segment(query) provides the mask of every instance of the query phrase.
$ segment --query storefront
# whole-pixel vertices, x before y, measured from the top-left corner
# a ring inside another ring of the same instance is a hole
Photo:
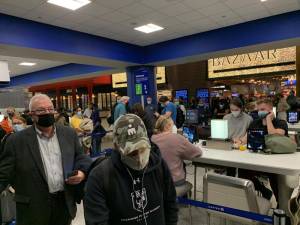
[[[291,90],[296,90],[296,47],[288,47],[290,48],[273,49],[241,54],[221,57],[208,60],[208,80],[212,82],[212,85],[210,89],[211,96],[226,95],[236,96],[238,94],[242,94],[248,96],[258,96],[256,97],[274,95],[280,93],[287,93]]]

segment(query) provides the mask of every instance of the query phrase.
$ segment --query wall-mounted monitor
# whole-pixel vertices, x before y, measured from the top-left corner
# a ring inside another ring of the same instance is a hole
[[[177,99],[182,98],[186,104],[188,101],[188,90],[186,89],[181,89],[179,90],[175,90],[175,98]]]
[[[199,120],[198,119],[198,110],[189,109],[187,110],[186,111],[186,116],[185,123],[188,124],[198,124]]]
[[[209,98],[209,90],[206,88],[201,88],[197,89],[196,93],[196,97],[199,98]]]

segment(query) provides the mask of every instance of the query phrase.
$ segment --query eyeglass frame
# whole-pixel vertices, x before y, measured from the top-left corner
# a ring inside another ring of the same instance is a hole
[[[39,115],[48,114],[46,113],[54,114],[55,113],[55,109],[53,108],[48,108],[46,109],[39,109],[31,111],[31,113],[36,113],[34,114]]]

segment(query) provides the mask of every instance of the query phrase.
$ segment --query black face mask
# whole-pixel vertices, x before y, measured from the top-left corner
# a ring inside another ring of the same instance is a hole
[[[49,127],[53,125],[55,121],[54,116],[53,114],[46,114],[44,115],[40,115],[38,116],[38,120],[37,124],[42,127]]]

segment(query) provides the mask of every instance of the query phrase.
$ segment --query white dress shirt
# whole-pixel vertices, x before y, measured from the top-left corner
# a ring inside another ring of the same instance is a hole
[[[46,176],[50,193],[53,193],[64,190],[64,179],[61,152],[56,132],[56,130],[54,127],[54,134],[50,137],[46,137],[40,130],[36,128],[38,142],[42,160],[43,162],[44,169]]]

